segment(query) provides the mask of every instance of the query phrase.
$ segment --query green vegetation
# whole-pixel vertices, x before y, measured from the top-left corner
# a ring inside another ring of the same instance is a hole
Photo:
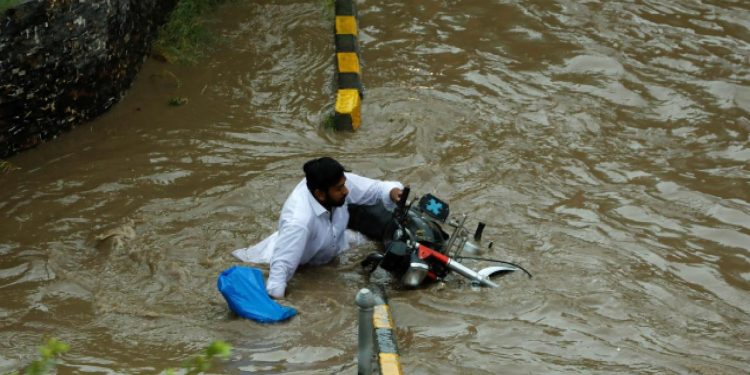
[[[331,115],[326,116],[324,120],[323,121],[323,128],[327,130],[336,130],[335,128],[335,124],[334,119],[335,121],[335,115],[333,114],[329,114]]]
[[[169,99],[168,104],[171,106],[181,106],[188,103],[188,98],[184,97],[173,97]]]
[[[171,63],[196,64],[210,49],[216,38],[205,28],[206,20],[203,16],[227,0],[179,0],[166,24],[161,27],[153,48],[153,55]]]
[[[0,174],[3,173],[9,172],[14,170],[19,169],[18,167],[9,162],[4,160],[0,160]]]
[[[39,348],[40,358],[31,363],[24,373],[26,375],[42,375],[46,374],[55,367],[57,358],[69,350],[69,345],[54,338],[50,338],[44,345]],[[18,375],[17,371],[9,374],[10,375]]]
[[[214,359],[218,358],[221,359],[228,359],[231,354],[232,346],[222,341],[214,341],[200,354],[195,356],[189,361],[183,367],[188,375],[193,374],[198,374],[209,370],[213,365]],[[175,370],[170,369],[165,372],[169,375],[175,374]]]
[[[167,23],[160,28],[157,38],[153,46],[152,55],[156,58],[172,63],[191,65],[198,63],[211,49],[217,39],[206,27],[206,16],[220,4],[227,2],[227,0],[179,0],[171,14]],[[320,0],[325,19],[333,20],[335,12],[335,0]],[[0,2],[14,2],[20,0],[0,0]]]
[[[26,369],[25,374],[29,375],[46,374],[49,370],[55,366],[57,358],[69,350],[69,345],[54,338],[50,338],[47,343],[39,348],[40,358],[35,361]]]
[[[8,9],[14,8],[22,2],[22,0],[0,0],[0,12],[3,12]]]
[[[324,18],[328,20],[333,20],[335,17],[335,0],[321,0],[322,4]]]
[[[179,373],[192,374],[200,374],[212,368],[215,359],[228,359],[231,354],[232,349],[231,345],[223,341],[214,341],[200,354],[197,355],[183,365],[184,372]],[[44,375],[52,372],[56,365],[56,359],[69,350],[69,345],[54,338],[50,338],[44,345],[39,348],[40,358],[30,364],[28,368],[25,370],[24,375]],[[172,375],[177,373],[175,369],[167,369],[165,374]],[[18,371],[7,375],[19,375]]]

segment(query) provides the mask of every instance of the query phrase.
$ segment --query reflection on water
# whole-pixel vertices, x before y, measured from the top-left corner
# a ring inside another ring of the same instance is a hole
[[[330,28],[318,2],[257,2],[228,4],[219,11],[216,29],[227,41],[203,66],[190,68],[147,62],[127,98],[102,118],[10,160],[21,169],[2,176],[0,196],[0,369],[6,371],[29,363],[44,335],[53,335],[72,345],[60,368],[64,372],[154,372],[175,365],[213,339],[224,339],[236,346],[235,355],[222,371],[262,373],[355,373],[356,291],[367,282],[357,263],[374,245],[359,249],[328,266],[301,270],[292,282],[287,302],[302,313],[286,324],[263,326],[232,318],[214,285],[219,272],[235,263],[228,252],[260,240],[274,230],[280,206],[301,175],[303,161],[321,154],[334,155],[359,174],[408,182],[418,194],[432,192],[452,203],[452,210],[489,223],[485,236],[497,245],[487,255],[519,262],[536,274],[531,280],[515,274],[500,280],[501,289],[476,291],[457,278],[421,291],[390,290],[404,366],[408,373],[743,373],[750,358],[750,84],[750,7],[742,2],[577,2],[564,0],[535,2],[438,1],[385,3],[359,1],[365,92],[362,129],[356,133],[332,133],[318,126],[332,109],[333,52]],[[189,97],[189,103],[177,108],[166,105],[171,96]]]

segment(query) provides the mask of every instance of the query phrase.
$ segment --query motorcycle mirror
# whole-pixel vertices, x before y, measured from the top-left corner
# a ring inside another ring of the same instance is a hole
[[[483,222],[479,222],[473,237],[475,242],[480,242],[483,231],[485,227],[485,223]]]

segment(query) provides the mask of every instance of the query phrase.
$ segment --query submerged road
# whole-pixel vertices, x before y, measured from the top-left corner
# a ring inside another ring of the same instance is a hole
[[[375,245],[353,250],[332,265],[299,271],[290,285],[287,302],[301,314],[281,325],[260,325],[231,317],[215,285],[218,273],[236,263],[229,252],[261,240],[274,230],[282,202],[302,175],[302,162],[328,153],[359,174],[409,183],[416,194],[432,193],[451,203],[451,210],[489,223],[483,237],[496,243],[487,256],[519,262],[536,276],[529,281],[521,272],[499,279],[500,288],[475,291],[459,277],[420,291],[403,291],[387,282],[404,369],[408,374],[649,373],[743,374],[750,360],[750,8],[741,1],[449,1],[387,2],[360,0],[360,38],[366,94],[362,110],[362,127],[356,133],[334,133],[319,126],[333,110],[333,30],[318,1],[237,1],[221,7],[212,28],[226,40],[204,64],[186,68],[148,60],[127,97],[100,119],[8,160],[19,168],[0,177],[0,373],[31,362],[45,336],[53,336],[72,345],[58,367],[60,373],[152,373],[178,365],[213,339],[224,339],[235,347],[233,355],[217,372],[311,374],[356,373],[356,292],[367,283],[357,264]],[[187,97],[187,105],[169,107],[172,97]]]

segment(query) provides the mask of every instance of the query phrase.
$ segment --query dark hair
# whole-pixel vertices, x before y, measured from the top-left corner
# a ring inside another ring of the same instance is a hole
[[[316,189],[327,192],[329,188],[337,184],[341,179],[343,177],[346,170],[339,162],[332,158],[328,157],[320,157],[322,158],[313,159],[305,163],[303,168],[306,178],[306,183],[309,191],[313,194]]]

